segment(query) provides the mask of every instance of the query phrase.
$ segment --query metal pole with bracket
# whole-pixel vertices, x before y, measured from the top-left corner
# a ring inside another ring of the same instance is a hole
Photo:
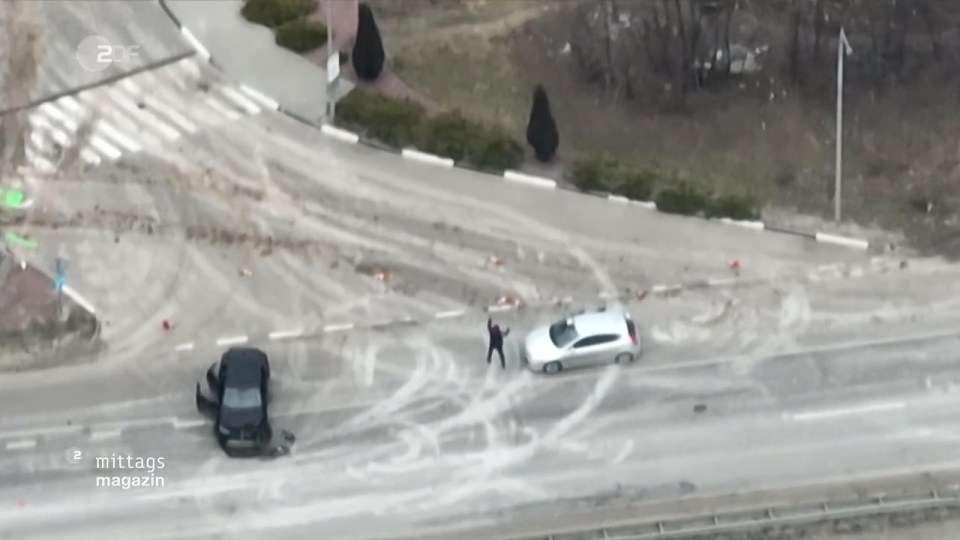
[[[835,186],[834,200],[835,220],[838,224],[841,220],[842,182],[842,147],[843,113],[844,61],[845,56],[852,54],[853,50],[846,36],[844,28],[841,26],[838,43],[837,72],[837,94],[836,117],[836,146],[835,169]]]

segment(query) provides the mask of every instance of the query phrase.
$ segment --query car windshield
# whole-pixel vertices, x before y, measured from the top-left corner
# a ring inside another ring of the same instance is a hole
[[[259,389],[255,387],[239,388],[233,388],[227,387],[224,392],[223,403],[224,407],[235,409],[254,408],[260,407],[261,403],[261,397]]]
[[[551,325],[549,329],[549,336],[556,347],[561,348],[566,346],[575,340],[578,336],[574,327],[568,320],[563,320]]]

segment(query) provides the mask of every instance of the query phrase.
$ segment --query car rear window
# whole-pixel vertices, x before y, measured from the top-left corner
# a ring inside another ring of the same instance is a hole
[[[566,346],[576,340],[578,335],[573,325],[568,323],[568,321],[565,320],[552,324],[549,329],[549,333],[551,340],[557,348],[561,348]]]

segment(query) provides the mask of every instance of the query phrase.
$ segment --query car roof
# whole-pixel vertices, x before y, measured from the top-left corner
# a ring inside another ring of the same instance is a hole
[[[609,311],[591,312],[579,314],[572,317],[574,327],[578,335],[583,336],[589,336],[601,334],[613,334],[624,335],[628,331],[625,322],[625,314],[619,310]]]
[[[254,348],[232,348],[224,352],[221,361],[226,368],[226,375],[223,384],[228,387],[253,386],[259,385],[262,377],[261,368],[267,361],[267,356],[264,352]]]

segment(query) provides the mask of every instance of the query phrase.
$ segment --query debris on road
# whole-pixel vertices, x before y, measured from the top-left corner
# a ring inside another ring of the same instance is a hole
[[[503,258],[498,256],[492,255],[488,260],[489,264],[496,267],[500,267],[504,266],[505,262]]]
[[[501,295],[497,300],[496,305],[501,306],[510,305],[516,307],[522,306],[522,300],[516,297],[508,295]]]
[[[737,259],[733,259],[729,264],[729,268],[733,271],[736,276],[740,275],[741,268],[741,264],[739,260]]]
[[[635,294],[636,300],[640,301],[644,300],[647,296],[649,292],[648,290],[639,290],[635,292]]]
[[[164,331],[168,331],[172,329],[174,325],[167,320],[168,319],[164,319],[162,322],[162,328]]]
[[[241,268],[239,271],[239,275],[242,277],[249,277],[253,274],[252,273],[249,269],[245,268]]]
[[[384,283],[388,283],[393,275],[388,271],[380,271],[374,274],[374,278],[379,282]]]

